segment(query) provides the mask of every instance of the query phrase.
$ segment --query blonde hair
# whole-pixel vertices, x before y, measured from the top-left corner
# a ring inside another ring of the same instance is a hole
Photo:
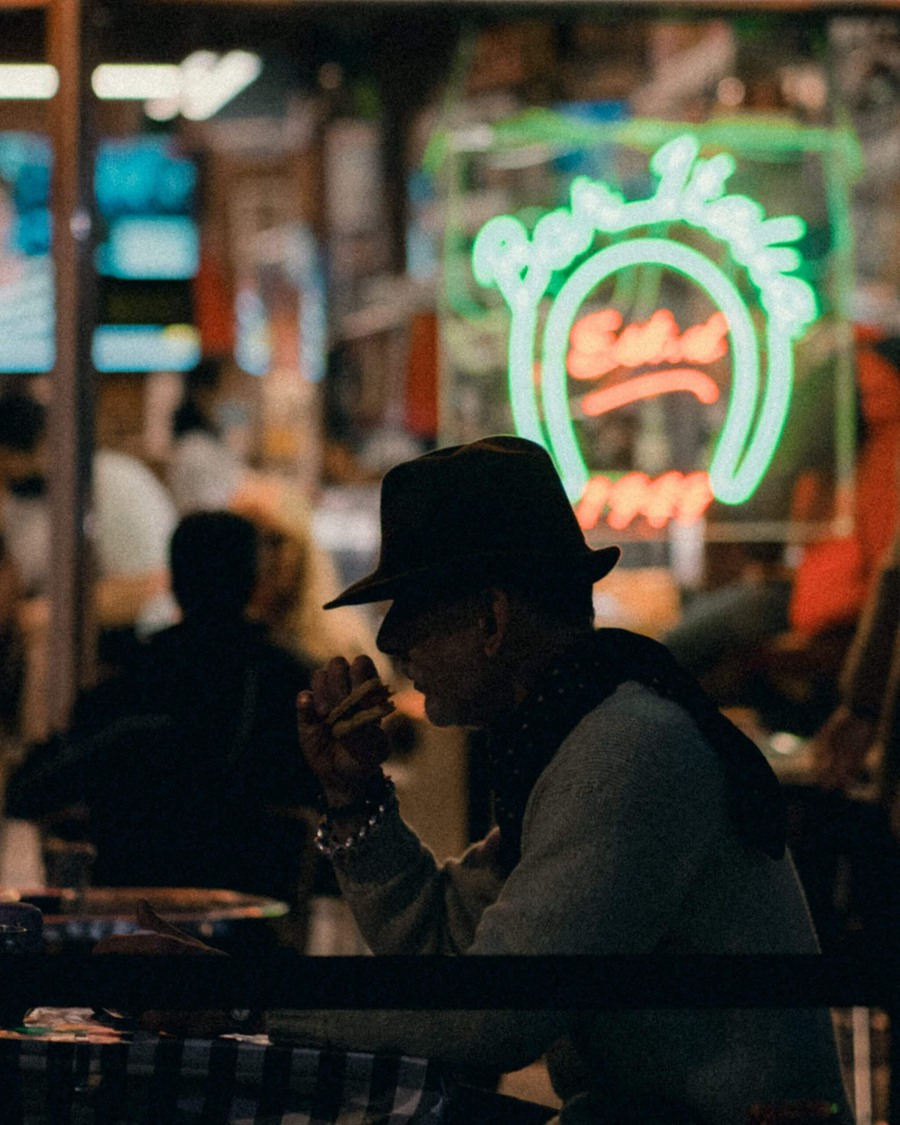
[[[229,509],[253,521],[261,531],[264,545],[267,538],[275,554],[275,574],[270,570],[268,588],[259,587],[263,601],[251,602],[251,609],[269,624],[277,641],[309,656],[317,663],[323,663],[335,655],[345,655],[349,660],[364,652],[382,663],[375,646],[375,631],[363,610],[353,606],[326,611],[321,608],[340,587],[340,580],[331,555],[315,540],[312,529],[312,513],[302,489],[274,475],[248,472],[230,502]]]

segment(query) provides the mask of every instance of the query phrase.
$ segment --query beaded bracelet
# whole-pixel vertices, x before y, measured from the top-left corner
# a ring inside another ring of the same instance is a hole
[[[318,852],[328,859],[343,855],[359,846],[371,832],[376,831],[381,825],[388,809],[396,804],[396,795],[393,780],[384,776],[376,792],[363,800],[341,808],[326,810],[315,835],[314,844]],[[365,816],[364,820],[356,830],[343,838],[336,836],[336,828],[332,818],[337,815],[344,816],[354,815]]]

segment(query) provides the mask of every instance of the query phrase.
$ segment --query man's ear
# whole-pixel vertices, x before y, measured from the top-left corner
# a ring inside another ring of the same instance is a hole
[[[487,656],[494,656],[499,652],[508,633],[510,620],[510,602],[508,593],[504,590],[499,588],[491,588],[488,592],[488,597],[482,619],[484,630],[484,651]]]

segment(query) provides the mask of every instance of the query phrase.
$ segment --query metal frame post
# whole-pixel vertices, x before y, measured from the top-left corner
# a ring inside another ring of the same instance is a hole
[[[50,497],[53,525],[51,541],[51,613],[47,691],[50,728],[56,731],[66,726],[77,689],[89,681],[94,666],[92,600],[86,518],[90,510],[94,417],[94,396],[91,348],[94,323],[93,230],[93,148],[90,76],[92,0],[50,0],[46,14],[46,54],[59,73],[59,87],[51,112],[53,159],[52,195],[53,245],[56,298],[56,357],[49,414],[49,437],[51,453]]]

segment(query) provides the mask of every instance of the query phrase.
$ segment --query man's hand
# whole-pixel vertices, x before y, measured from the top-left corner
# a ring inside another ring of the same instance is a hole
[[[323,787],[328,805],[335,808],[352,804],[363,798],[373,779],[380,775],[381,765],[388,755],[388,740],[380,725],[381,719],[393,711],[387,688],[380,682],[373,662],[368,656],[359,656],[350,664],[343,656],[332,659],[326,667],[315,671],[312,678],[312,689],[300,693],[297,700],[298,732],[302,751],[311,769]]]

